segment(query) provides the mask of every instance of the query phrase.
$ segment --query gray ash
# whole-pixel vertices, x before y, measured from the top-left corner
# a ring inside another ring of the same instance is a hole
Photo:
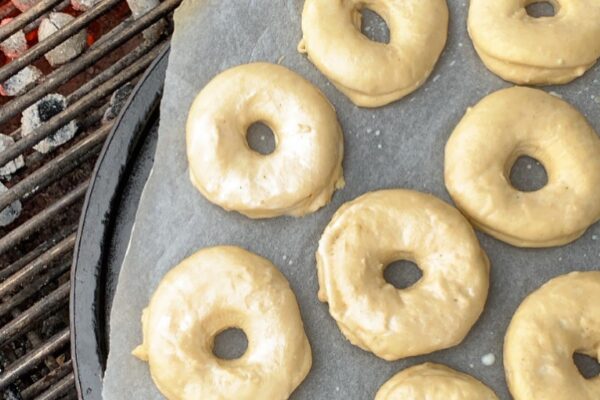
[[[11,0],[14,5],[18,9],[22,12],[26,11],[30,8],[34,6],[42,0]]]
[[[9,180],[16,171],[24,166],[24,159],[22,155],[19,155],[18,157],[10,161],[5,165],[0,167],[0,178],[7,180]],[[14,139],[12,137],[0,133],[0,154],[15,143]]]
[[[0,86],[0,94],[4,96],[20,96],[32,88],[42,79],[43,75],[41,71],[37,67],[30,65],[20,70],[20,71],[9,78]]]
[[[71,0],[71,4],[74,9],[81,11],[85,11],[91,8],[101,0]]]
[[[25,35],[23,30],[19,30],[2,42],[0,44],[0,50],[9,58],[13,59],[18,57],[26,51],[28,47]],[[8,24],[13,18],[5,18],[0,22],[0,26]]]
[[[44,97],[34,104],[23,111],[21,121],[21,129],[23,137],[28,135],[58,114],[67,108],[67,102],[65,97],[59,94],[54,93]],[[33,147],[40,153],[47,153],[61,145],[72,139],[77,131],[77,124],[75,119],[48,136]]]
[[[1,210],[0,211],[0,227],[6,226],[10,224],[18,218],[21,213],[22,207],[21,201],[17,200],[11,204],[7,207]],[[7,192],[8,188],[1,183],[0,184],[0,194]]]
[[[118,115],[132,91],[134,86],[130,83],[127,83],[116,90],[112,95],[110,99],[109,106],[105,112],[102,121],[104,123],[114,120]]]
[[[84,51],[86,44],[87,30],[83,29],[69,38],[59,45],[45,54],[45,57],[51,66],[55,67],[68,62],[80,55]],[[59,12],[52,12],[47,17],[42,19],[38,31],[38,35],[39,41],[43,41],[61,29],[76,18],[68,14]]]

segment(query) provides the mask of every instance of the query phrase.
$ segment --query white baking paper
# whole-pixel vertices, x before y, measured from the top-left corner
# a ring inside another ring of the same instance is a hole
[[[392,105],[376,109],[359,109],[333,87],[296,48],[301,36],[301,0],[185,0],[175,14],[175,27],[161,108],[161,120],[154,168],[141,198],[129,249],[121,273],[112,309],[110,351],[104,389],[105,400],[139,399],[152,400],[163,399],[151,381],[147,365],[132,356],[130,351],[142,341],[140,315],[161,278],[168,270],[198,249],[208,246],[224,244],[240,245],[271,260],[286,276],[297,296],[313,353],[313,366],[307,378],[293,394],[291,399],[372,399],[380,386],[400,369],[426,361],[439,362],[473,375],[493,388],[502,399],[509,399],[502,364],[502,345],[504,333],[516,308],[526,295],[552,277],[574,270],[600,269],[600,225],[596,224],[579,240],[567,246],[542,250],[518,249],[481,234],[480,239],[491,260],[491,288],[485,311],[464,342],[457,347],[427,355],[394,362],[387,362],[350,344],[342,335],[328,312],[327,305],[319,302],[316,295],[318,287],[314,256],[319,238],[335,210],[343,203],[371,190],[399,187],[428,192],[450,201],[443,182],[443,151],[447,139],[467,108],[491,92],[509,85],[487,71],[474,51],[466,30],[467,1],[449,0],[451,12],[449,40],[441,59],[426,84],[417,91]],[[301,74],[319,87],[336,107],[345,137],[344,172],[347,186],[335,194],[331,204],[315,213],[300,219],[285,217],[268,220],[252,220],[232,212],[226,212],[206,201],[190,183],[186,156],[184,127],[189,107],[196,94],[213,76],[230,67],[254,61],[277,62]],[[566,86],[547,88],[578,107],[600,132],[600,69],[597,65],[582,78]],[[495,364],[488,366],[482,364],[482,356],[487,364],[495,354]]]

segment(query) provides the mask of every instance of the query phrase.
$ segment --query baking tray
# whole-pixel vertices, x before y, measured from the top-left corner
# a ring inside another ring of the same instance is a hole
[[[89,400],[102,400],[102,380],[108,354],[109,321],[110,309],[121,265],[126,251],[140,196],[153,164],[158,129],[159,109],[170,47],[166,46],[137,84],[129,100],[123,108],[107,140],[96,164],[84,203],[75,246],[71,277],[70,319],[72,357],[77,391],[80,399]]]
[[[101,399],[101,379],[108,348],[108,315],[116,279],[127,244],[145,175],[135,178],[135,171],[150,171],[152,162],[152,150],[148,150],[149,158],[144,158],[142,148],[157,139],[139,139],[152,134],[158,111],[150,106],[152,96],[147,93],[137,93],[122,117],[128,126],[123,137],[131,136],[130,142],[117,140],[120,121],[106,151],[113,152],[119,156],[108,157],[103,153],[85,210],[76,255],[74,282],[73,351],[77,372],[77,383],[83,399]],[[513,248],[479,233],[484,248],[495,248],[492,272],[492,284],[487,310],[461,346],[425,356],[388,364],[354,348],[344,341],[326,311],[326,305],[318,305],[320,311],[307,326],[309,337],[329,333],[336,341],[328,344],[353,354],[365,362],[355,383],[367,380],[365,376],[376,375],[377,382],[373,380],[369,392],[375,393],[375,387],[397,371],[409,365],[426,361],[442,362],[494,384],[502,399],[509,399],[503,380],[500,339],[515,308],[525,295],[553,276],[577,268],[596,268],[598,245],[590,240],[592,236],[600,234],[600,226],[596,226],[585,238],[594,251],[588,252],[589,258],[583,264],[580,257],[574,257],[574,246],[541,250]],[[385,130],[382,137],[396,142],[369,148],[390,155],[390,144],[402,144],[394,158],[380,156],[375,163],[381,168],[385,162],[410,153],[411,147],[422,149],[433,143],[435,157],[424,157],[405,165],[405,174],[386,175],[385,183],[370,183],[369,179],[348,179],[349,185],[359,186],[360,192],[387,187],[409,187],[434,193],[448,200],[443,187],[441,154],[447,137],[466,109],[491,91],[508,85],[486,71],[467,44],[463,15],[466,7],[455,2],[454,6],[463,13],[452,18],[452,35],[437,70],[423,88],[403,101],[402,108],[393,106],[372,112],[392,114],[403,128],[396,136]],[[311,66],[300,69],[324,91],[337,106],[342,124],[348,128],[344,138],[360,141],[373,125],[348,123],[350,115],[367,111],[348,108],[346,103]],[[586,88],[583,79],[565,87],[545,89],[563,95],[587,115],[597,116],[589,97],[598,88],[591,84]],[[340,383],[344,381],[316,373],[315,369],[299,390],[304,396],[315,383],[325,382],[329,391],[309,398],[357,398]],[[451,114],[442,119],[431,101],[439,96],[441,86],[446,89],[455,88],[460,95],[452,99],[452,107],[446,106]],[[471,85],[470,91],[462,90],[460,76],[462,69],[471,69],[481,86]],[[333,204],[320,213],[331,213],[344,201],[354,197],[346,190],[336,194]],[[424,112],[416,127],[403,119],[401,111],[415,110]],[[351,178],[353,166],[362,153],[350,146],[345,162]],[[284,61],[297,69],[307,62],[292,49]],[[482,366],[481,359],[487,353],[494,353],[498,358],[494,368]],[[436,165],[432,183],[418,166],[432,162]],[[259,45],[244,62],[266,58],[271,52],[262,53]],[[151,383],[120,374],[125,387],[132,388],[134,384]],[[313,291],[309,295],[301,292],[300,304],[313,306],[316,301]],[[199,52],[208,59],[221,49],[217,45]],[[316,339],[313,350],[321,356],[326,345]],[[271,260],[281,260],[282,255],[273,250],[264,250]],[[270,36],[261,34],[258,39],[253,36],[245,39],[253,45]],[[299,274],[289,276],[292,286],[303,280]],[[127,315],[127,322],[139,323],[137,309],[134,316]],[[426,129],[438,136],[413,134]],[[239,61],[225,60],[219,69]],[[161,175],[158,162],[152,179]],[[223,217],[234,221],[237,216],[232,213]],[[147,373],[147,366],[138,365],[137,369]],[[515,262],[510,253],[519,253],[520,257]],[[135,101],[146,105],[137,109],[133,105]],[[178,54],[175,40],[172,58]],[[139,160],[150,163],[144,169]],[[313,247],[317,240],[314,234],[311,241]],[[317,317],[320,324],[318,330],[314,323]],[[130,358],[129,351],[119,353]],[[254,222],[262,227],[267,222]],[[290,254],[286,249],[283,259]],[[89,266],[84,270],[80,264]],[[485,346],[476,346],[481,341]],[[244,10],[235,9],[242,14]]]

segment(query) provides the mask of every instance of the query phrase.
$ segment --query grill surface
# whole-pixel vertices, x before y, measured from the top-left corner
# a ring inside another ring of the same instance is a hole
[[[152,35],[152,30],[163,26],[181,0],[164,0],[144,14],[139,12],[139,0],[130,6],[123,0],[101,0],[85,12],[74,11],[68,0],[42,0],[22,14],[9,0],[0,1],[0,18],[13,17],[7,24],[0,26],[0,43],[23,28],[31,47],[14,60],[0,57],[0,83],[29,65],[37,66],[45,75],[44,80],[17,98],[0,97],[0,133],[11,136],[16,142],[0,151],[0,167],[20,155],[24,155],[25,167],[17,171],[10,180],[0,179],[9,190],[0,193],[0,211],[17,201],[22,202],[22,211],[19,217],[8,226],[0,227],[0,399],[51,399],[76,398],[69,346],[70,337],[68,316],[69,272],[79,215],[93,165],[105,139],[112,128],[112,121],[102,121],[106,111],[111,106],[111,96],[116,90],[136,81],[157,55],[168,39],[169,28],[159,37]],[[68,108],[51,117],[25,136],[21,130],[21,112],[50,93],[60,93],[66,97]],[[44,58],[44,54],[75,35],[86,27],[88,48],[68,63],[52,68]],[[59,10],[75,15],[75,19],[44,40],[37,43],[36,33],[41,17],[52,11]],[[74,138],[53,151],[43,155],[32,147],[50,137],[75,118],[79,128]]]

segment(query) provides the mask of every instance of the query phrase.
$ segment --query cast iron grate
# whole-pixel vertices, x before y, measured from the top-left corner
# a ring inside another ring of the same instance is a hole
[[[69,273],[80,210],[95,160],[122,104],[132,86],[168,41],[171,13],[181,0],[27,0],[0,0],[0,20],[8,19],[0,28],[0,44],[20,31],[26,36],[27,49],[16,56],[10,52],[12,58],[0,55],[0,83],[4,83],[25,68],[32,66],[42,72],[43,78],[14,97],[0,97],[0,133],[10,137],[15,143],[0,144],[0,168],[13,160],[23,157],[24,166],[9,175],[0,176],[0,213],[10,207],[19,217],[0,229],[0,399],[53,399],[76,398],[69,343],[70,339],[68,310],[69,290]],[[74,37],[84,28],[86,32],[86,50],[62,65],[51,65],[43,55]],[[37,39],[41,19],[54,12],[67,13],[75,18],[42,41]],[[49,140],[56,144],[59,130],[76,120],[76,133],[71,139],[46,153],[42,152]],[[26,129],[21,120],[24,111],[33,105],[37,106],[38,124]],[[38,103],[52,92],[64,97],[65,107],[56,99]],[[7,94],[4,86],[0,92]]]

